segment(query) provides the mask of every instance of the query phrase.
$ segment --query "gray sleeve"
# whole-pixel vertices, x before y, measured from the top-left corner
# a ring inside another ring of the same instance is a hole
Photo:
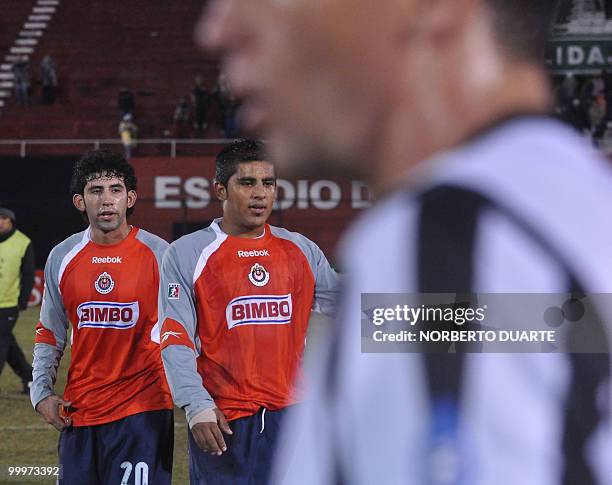
[[[289,231],[285,229],[272,226],[271,229],[273,234],[277,237],[291,241],[298,246],[307,259],[315,279],[314,310],[329,316],[334,316],[336,305],[339,295],[339,277],[336,271],[332,268],[324,254],[321,250],[315,243],[299,233]]]
[[[56,248],[50,255],[45,266],[45,283],[39,324],[36,330],[36,342],[34,347],[33,368],[33,381],[31,389],[31,401],[34,408],[42,400],[50,395],[54,394],[54,385],[56,380],[58,367],[66,345],[68,326],[68,320],[59,289],[58,273],[61,260]]]
[[[331,266],[323,253],[318,246],[310,241],[313,246],[313,262],[310,263],[315,276],[315,309],[326,315],[331,316],[335,315],[335,310],[339,295],[339,278],[338,274]]]
[[[175,245],[171,245],[164,255],[161,272],[160,299],[160,320],[162,324],[160,337],[162,349],[162,358],[167,379],[176,405],[184,409],[188,420],[201,411],[216,406],[210,394],[204,387],[196,366],[196,359],[199,354],[200,344],[197,335],[197,319],[192,279],[197,261],[189,251],[179,251]]]

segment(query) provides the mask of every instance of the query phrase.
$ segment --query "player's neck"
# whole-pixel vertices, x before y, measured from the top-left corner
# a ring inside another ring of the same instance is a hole
[[[105,232],[93,226],[90,226],[90,231],[89,235],[92,242],[101,245],[112,245],[117,244],[127,238],[133,228],[131,225],[128,225],[126,220],[119,228],[109,232]]]
[[[265,232],[265,224],[261,226],[254,228],[247,227],[234,223],[224,218],[218,223],[223,232],[231,236],[236,237],[253,239],[258,238],[263,236]]]

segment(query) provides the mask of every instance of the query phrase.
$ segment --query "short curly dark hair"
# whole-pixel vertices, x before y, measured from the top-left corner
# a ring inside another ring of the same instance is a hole
[[[98,149],[87,152],[73,166],[70,188],[71,195],[79,194],[84,196],[84,189],[87,183],[101,177],[116,177],[123,180],[128,191],[136,190],[137,186],[137,178],[133,166],[128,163],[123,155],[108,149]],[[129,216],[133,211],[133,206],[126,211]]]
[[[215,169],[215,180],[222,185],[227,186],[229,180],[237,171],[237,166],[239,163],[259,161],[269,161],[265,152],[264,144],[260,141],[251,139],[241,138],[234,141],[229,145],[223,148],[216,158]]]

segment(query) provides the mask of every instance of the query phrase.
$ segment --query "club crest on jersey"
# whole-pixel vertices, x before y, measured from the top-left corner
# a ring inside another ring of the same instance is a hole
[[[291,294],[286,295],[254,295],[238,297],[230,301],[226,308],[226,317],[228,329],[244,325],[269,325],[290,324],[292,316],[292,303]]]
[[[96,290],[101,294],[106,294],[110,293],[113,289],[115,284],[110,274],[106,272],[99,275],[94,284]]]
[[[256,262],[251,268],[248,277],[251,283],[256,286],[261,287],[265,286],[268,282],[270,278],[269,274],[263,266]]]
[[[135,326],[139,318],[139,302],[126,303],[99,301],[85,302],[77,306],[78,328],[109,328],[123,330],[131,328]]]
[[[169,283],[168,286],[168,294],[167,298],[169,299],[173,299],[178,300],[180,297],[180,284],[174,283]]]

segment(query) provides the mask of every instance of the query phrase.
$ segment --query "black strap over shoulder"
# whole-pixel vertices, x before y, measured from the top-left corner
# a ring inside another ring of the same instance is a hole
[[[423,293],[457,293],[473,299],[476,264],[475,246],[479,219],[484,209],[491,209],[503,215],[545,251],[566,273],[568,293],[584,293],[583,287],[564,259],[537,231],[510,210],[472,191],[453,186],[440,186],[421,194],[421,209],[419,221],[418,252],[419,291]],[[569,354],[571,369],[571,381],[565,406],[563,444],[551,443],[551,447],[562,446],[564,458],[563,484],[596,484],[595,479],[586,459],[585,444],[601,419],[597,407],[597,391],[603,381],[610,379],[610,358],[609,354]],[[427,351],[424,358],[432,403],[441,398],[453,400],[458,406],[461,401],[464,353],[435,353]]]

